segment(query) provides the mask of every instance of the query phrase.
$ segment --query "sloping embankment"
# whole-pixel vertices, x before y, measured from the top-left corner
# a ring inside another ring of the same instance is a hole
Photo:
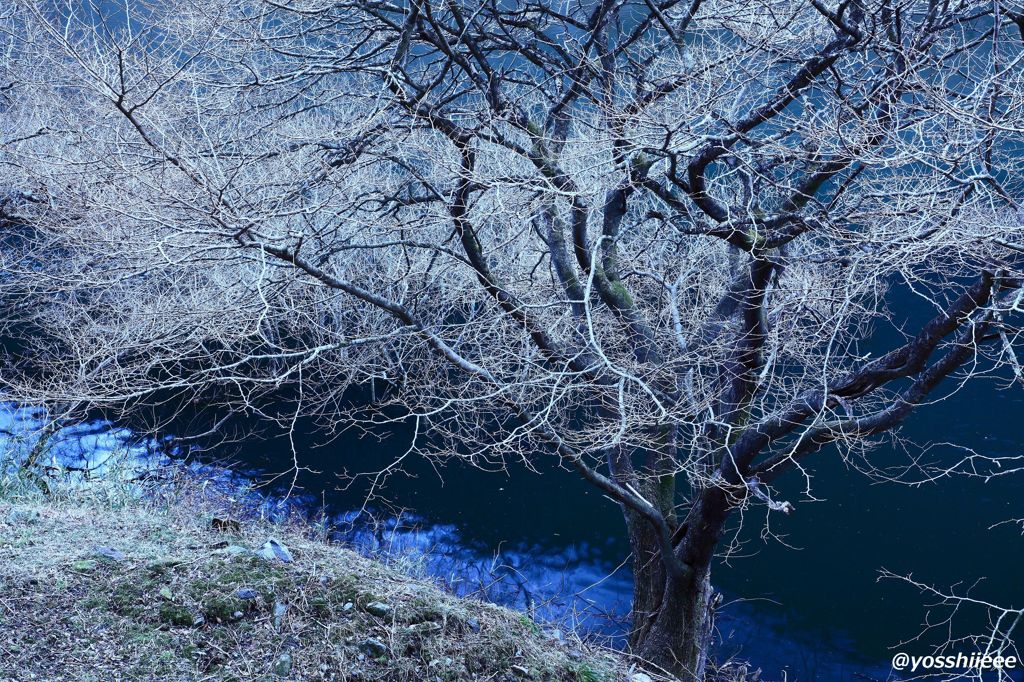
[[[181,486],[144,496],[113,494],[106,488],[79,487],[57,494],[13,493],[0,482],[0,680],[333,680],[379,682],[394,680],[616,681],[632,677],[616,655],[584,646],[550,641],[524,614],[476,601],[455,598],[426,582],[317,539],[308,527],[232,519],[231,500],[198,487]],[[271,536],[285,548],[260,555]]]

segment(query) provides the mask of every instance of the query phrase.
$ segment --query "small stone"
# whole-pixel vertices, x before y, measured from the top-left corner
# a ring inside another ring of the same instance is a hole
[[[530,674],[528,668],[520,665],[512,665],[510,668],[511,671],[518,676],[525,677],[529,677]]]
[[[372,658],[377,658],[386,655],[388,651],[387,645],[379,639],[373,638],[368,638],[360,644],[360,649],[368,656]]]
[[[93,553],[98,556],[115,561],[120,562],[125,560],[125,554],[119,550],[111,547],[101,546],[94,547]]]
[[[653,682],[653,680],[650,676],[645,673],[641,672],[634,672],[630,677],[630,682]]]
[[[354,606],[353,602],[346,602],[342,607],[342,611],[347,613],[353,610]]]
[[[245,600],[254,600],[259,597],[259,593],[255,590],[251,588],[247,587],[243,587],[235,590],[235,596],[240,599]]]
[[[170,601],[174,598],[172,592],[168,586],[162,586],[159,591],[159,595],[164,599]]]
[[[241,619],[244,615],[242,611],[236,611],[232,613],[232,618],[238,620],[236,619]]]
[[[274,538],[270,538],[263,546],[258,554],[265,559],[269,561],[278,560],[284,563],[292,563],[294,559],[289,549]]]
[[[481,630],[481,626],[479,620],[475,618],[470,618],[466,620],[467,627],[473,632],[478,632]]]
[[[290,653],[286,652],[280,655],[274,664],[274,673],[276,676],[284,678],[290,675],[292,668],[292,658]]]
[[[545,636],[550,640],[559,642],[563,640],[563,633],[558,629],[552,629],[545,632]]]
[[[372,615],[379,617],[384,618],[390,615],[392,611],[392,607],[389,605],[378,601],[374,601],[366,605],[365,610]]]
[[[72,565],[73,570],[83,572],[90,572],[95,570],[98,566],[98,562],[95,560],[88,559],[86,560],[77,560]]]
[[[283,618],[287,611],[287,605],[279,601],[275,602],[273,611],[274,625],[274,629],[280,629],[283,621]]]

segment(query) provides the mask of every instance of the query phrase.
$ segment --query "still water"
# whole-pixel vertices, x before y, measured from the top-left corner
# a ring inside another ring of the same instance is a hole
[[[719,657],[736,655],[763,669],[766,680],[893,680],[888,662],[896,651],[929,654],[925,643],[896,646],[919,633],[930,600],[902,582],[877,580],[881,568],[941,587],[976,584],[973,596],[1019,607],[1024,601],[1020,566],[1024,544],[1020,525],[995,523],[1024,516],[1018,489],[1024,473],[990,480],[955,478],[921,486],[876,483],[830,454],[823,456],[812,469],[814,502],[802,497],[803,481],[794,481],[788,498],[797,508],[791,516],[772,515],[769,526],[778,539],[763,539],[764,516],[749,516],[739,536],[746,542],[740,554],[718,564],[712,578],[726,598],[718,617]],[[338,473],[377,470],[405,452],[412,431],[399,427],[372,435],[347,433],[328,442],[311,432],[296,441],[302,472],[274,477],[292,466],[290,441],[270,435],[188,456],[192,466],[215,461],[229,466],[215,469],[223,479],[263,482],[262,493],[273,507],[285,504],[334,523],[339,537],[369,552],[411,557],[452,589],[528,610],[563,630],[576,626],[613,639],[621,635],[630,593],[628,552],[618,508],[569,472],[554,470],[531,473],[519,468],[491,474],[455,464],[438,468],[414,461],[389,480],[386,492],[391,506],[376,504],[361,514],[366,488],[342,486]],[[1024,402],[1019,391],[996,392],[996,386],[980,382],[918,414],[905,430],[922,444],[953,440],[988,455],[1019,455]],[[129,448],[142,465],[160,462],[169,450],[121,426],[98,421],[63,429],[56,440],[54,455],[62,464],[100,468],[113,450]],[[33,421],[28,414],[0,407],[0,438],[27,431]],[[873,454],[874,462],[904,462],[908,455],[884,446]],[[959,624],[968,629],[984,614],[964,613]],[[954,449],[935,447],[932,457],[956,456]]]

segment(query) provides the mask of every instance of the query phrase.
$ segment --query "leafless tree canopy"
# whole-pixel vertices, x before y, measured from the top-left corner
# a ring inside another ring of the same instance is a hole
[[[1015,2],[910,0],[562,0],[160,0],[110,14],[39,0],[17,0],[0,11],[1,329],[27,349],[4,374],[0,389],[18,401],[113,407],[168,391],[183,393],[228,386],[240,402],[258,406],[260,393],[289,383],[298,387],[299,410],[336,424],[350,418],[340,397],[348,386],[379,380],[384,400],[412,414],[435,436],[424,455],[533,466],[543,456],[575,470],[623,507],[635,558],[634,645],[636,652],[673,673],[700,679],[714,601],[707,580],[712,556],[728,549],[727,521],[739,509],[791,510],[770,485],[778,476],[806,474],[816,458],[844,455],[884,476],[888,453],[865,459],[874,436],[893,430],[915,409],[982,373],[1022,377],[1014,347],[1022,305],[1024,73],[1024,11]],[[905,330],[905,343],[869,353],[865,342],[898,288],[927,323]],[[993,463],[972,454],[961,465],[974,471]]]

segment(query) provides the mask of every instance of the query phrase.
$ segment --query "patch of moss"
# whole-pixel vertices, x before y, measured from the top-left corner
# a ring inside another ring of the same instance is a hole
[[[607,678],[603,672],[596,669],[586,662],[578,664],[571,669],[571,675],[579,682],[606,682]]]
[[[375,593],[368,590],[363,590],[358,593],[353,600],[356,606],[360,608],[364,608],[369,604],[382,601],[382,598]]]
[[[335,577],[325,586],[325,590],[330,594],[330,599],[335,603],[343,604],[349,602],[355,602],[359,592],[358,588],[359,584],[356,578],[350,575],[343,575],[339,577]]]
[[[119,614],[133,618],[142,617],[151,598],[157,594],[158,588],[150,579],[131,576],[127,579],[97,588],[107,592],[107,608]]]
[[[405,623],[412,624],[441,621],[445,619],[446,611],[438,601],[425,598],[426,597],[416,597],[408,604],[404,605],[400,611],[400,620]]]
[[[534,635],[539,635],[541,631],[539,626],[525,614],[522,613],[518,614],[518,619],[524,628]]]
[[[328,596],[322,595],[316,595],[307,599],[306,605],[312,615],[324,619],[333,619],[335,616],[335,604]]]
[[[160,605],[159,614],[160,621],[168,625],[183,627],[190,627],[195,625],[195,619],[190,610],[183,606],[171,603],[165,603]]]
[[[182,560],[173,558],[166,558],[152,561],[146,565],[146,571],[154,576],[162,576],[172,574],[176,568],[182,565]]]
[[[213,596],[207,598],[203,605],[203,612],[208,621],[219,623],[226,623],[239,619],[235,614],[244,613],[249,609],[251,603],[232,597]]]

